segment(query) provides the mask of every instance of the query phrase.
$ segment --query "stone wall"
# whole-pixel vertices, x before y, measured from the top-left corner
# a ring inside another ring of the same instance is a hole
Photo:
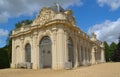
[[[40,42],[43,37],[47,36],[51,39],[52,45],[52,67],[50,68],[55,69],[65,69],[66,66],[65,66],[69,59],[68,53],[69,55],[68,43],[68,39],[71,38],[73,45],[73,49],[72,68],[77,68],[75,67],[90,65],[105,62],[104,59],[104,46],[102,42],[98,41],[95,34],[93,32],[92,37],[93,38],[89,38],[89,37],[86,33],[82,31],[75,25],[75,21],[72,15],[73,14],[69,12],[71,11],[66,11],[63,13],[56,13],[52,11],[49,9],[44,8],[40,13],[36,19],[34,21],[32,25],[28,26],[24,26],[18,29],[14,30],[13,29],[12,36],[12,62],[11,66],[12,68],[16,68],[18,63],[25,63],[25,45],[29,43],[31,47],[31,58],[32,68],[35,69],[41,69],[41,67],[40,67],[42,63],[41,62],[42,57],[41,56],[40,46]],[[42,19],[40,18],[44,17],[44,12],[48,14],[52,19]],[[56,18],[51,16],[57,16],[57,18]],[[49,13],[45,11],[50,11]],[[68,18],[70,16],[72,18]],[[45,22],[41,22],[45,20]],[[67,16],[68,16],[67,19],[66,16]],[[40,22],[41,24],[38,23]]]

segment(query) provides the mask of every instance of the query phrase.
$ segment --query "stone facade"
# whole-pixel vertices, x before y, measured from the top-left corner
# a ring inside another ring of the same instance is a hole
[[[35,20],[34,19],[33,23],[28,26],[23,26],[20,28],[13,30],[12,33],[11,38],[12,36],[12,59],[11,68],[17,68],[21,63],[22,65],[30,62],[32,70],[33,69],[49,68],[56,69],[64,69],[69,65],[68,69],[69,68],[76,68],[76,67],[89,65],[101,63],[105,62],[104,55],[104,44],[96,39],[96,35],[93,33],[91,38],[84,32],[80,30],[80,28],[76,26],[75,18],[73,17],[72,12],[71,10],[65,10],[60,6],[56,6],[46,8],[42,8]]]

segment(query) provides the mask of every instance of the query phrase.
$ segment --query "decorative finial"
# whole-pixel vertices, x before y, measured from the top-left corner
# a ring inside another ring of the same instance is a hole
[[[56,5],[59,13],[60,10],[60,6],[59,3],[55,1],[54,3],[55,7]]]
[[[58,9],[58,12],[60,12],[60,6],[57,2],[56,5]]]
[[[96,41],[97,40],[96,35],[93,31],[92,36],[92,40]]]
[[[96,33],[92,32],[92,36],[95,36],[95,34]]]

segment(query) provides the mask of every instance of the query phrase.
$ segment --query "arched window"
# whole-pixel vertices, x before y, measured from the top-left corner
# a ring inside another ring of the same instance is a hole
[[[48,36],[44,36],[46,37],[43,37],[40,43],[42,45],[51,44],[51,40]]]
[[[27,62],[31,62],[31,47],[29,43],[27,43],[25,47],[25,61]]]
[[[72,66],[74,66],[74,52],[72,51],[74,51],[73,47],[73,43],[71,38],[69,38],[67,42],[68,46],[68,61],[71,62],[72,62]]]

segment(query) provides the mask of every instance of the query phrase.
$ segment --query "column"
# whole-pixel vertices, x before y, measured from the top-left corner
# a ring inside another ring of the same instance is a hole
[[[91,53],[91,57],[92,55],[91,60],[91,64],[95,64],[95,51],[93,46]]]
[[[13,37],[12,40],[12,59],[11,68],[15,68],[16,66],[16,58],[15,45],[15,41]]]
[[[40,42],[38,41],[37,40],[37,32],[34,32],[31,40],[32,41],[31,50],[31,56],[32,68],[34,69],[38,69],[37,58],[38,57],[37,54],[38,50],[36,49],[38,49],[37,42]]]
[[[83,49],[83,65],[86,65],[86,52],[84,46]]]
[[[37,36],[36,40],[37,38],[36,43],[36,61],[37,69],[41,69],[41,63],[40,65],[41,61],[40,63],[41,59],[41,55],[39,54],[41,54],[40,47],[40,42],[43,37],[42,33],[40,32],[38,36],[37,34]],[[41,38],[41,39],[40,40],[40,38]]]
[[[81,65],[83,65],[84,57],[84,53],[82,45],[81,47]]]
[[[86,59],[87,66],[89,64],[88,59],[89,61],[89,56],[88,49],[86,49],[86,55],[87,61]]]
[[[98,64],[99,60],[98,59],[98,49],[95,53],[95,64]]]
[[[89,48],[87,48],[87,52],[88,52],[87,57],[88,59],[87,60],[88,66],[90,63],[89,58],[90,60],[89,54],[90,56],[89,52]]]
[[[57,62],[58,66],[57,64],[58,68],[56,69],[63,69],[64,67],[64,63],[65,65],[64,61],[65,57],[64,56],[65,49],[63,48],[65,47],[64,43],[63,39],[64,41],[64,37],[62,36],[64,36],[64,32],[62,28],[59,28],[57,34]]]
[[[82,56],[81,45],[79,48],[79,56],[80,60],[79,58],[80,62],[79,60],[79,66],[83,65],[82,64]]]
[[[68,37],[66,31],[65,34],[65,38],[64,42],[65,46],[65,62],[68,62],[68,42],[67,44],[68,40]]]
[[[74,54],[75,60],[75,67],[78,67],[78,49],[77,44],[77,40],[75,40],[75,48],[74,46],[75,52],[75,56]]]
[[[90,65],[90,59],[91,57],[90,56],[91,52],[89,47],[88,51],[89,57],[89,61],[88,59],[89,63]]]
[[[82,65],[81,64],[81,50],[79,45],[78,47],[78,66]]]
[[[22,35],[21,40],[21,52],[20,56],[21,54],[22,63],[25,63],[25,51],[24,47],[25,49],[24,44],[24,39]]]
[[[105,62],[105,58],[104,49],[103,47],[101,50],[101,62]]]
[[[57,61],[58,57],[57,50],[57,30],[58,29],[54,28],[52,37],[53,37],[52,41],[53,39],[52,48],[52,68],[54,69],[58,69],[58,65]]]

